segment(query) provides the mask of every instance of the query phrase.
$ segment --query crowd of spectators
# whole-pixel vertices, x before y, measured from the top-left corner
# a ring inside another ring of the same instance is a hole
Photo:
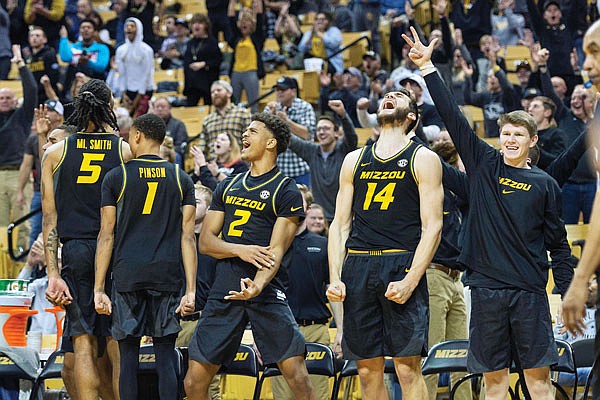
[[[573,143],[592,118],[596,102],[583,67],[582,37],[588,26],[599,17],[597,1],[571,0],[486,0],[459,1],[431,0],[436,21],[423,30],[409,0],[351,0],[346,5],[338,0],[269,1],[255,0],[206,1],[207,14],[194,14],[189,20],[168,11],[170,6],[156,0],[112,0],[108,5],[86,0],[4,0],[0,2],[0,79],[6,80],[14,62],[23,85],[23,102],[19,106],[14,92],[0,84],[0,135],[4,138],[0,153],[0,224],[4,225],[39,203],[38,120],[50,120],[54,130],[72,110],[69,106],[82,84],[91,77],[106,80],[113,91],[121,135],[126,139],[132,119],[149,111],[163,118],[168,128],[164,154],[183,166],[187,155],[194,163],[192,178],[211,190],[227,176],[249,170],[240,157],[241,136],[250,122],[251,114],[259,110],[260,82],[267,73],[264,48],[266,39],[275,39],[280,47],[280,69],[304,69],[304,58],[322,58],[318,102],[314,105],[301,98],[298,81],[285,72],[273,87],[277,100],[267,103],[264,111],[276,114],[288,123],[294,136],[288,149],[277,158],[280,171],[310,188],[315,201],[307,212],[307,229],[325,236],[334,213],[339,173],[345,155],[364,143],[359,143],[355,128],[374,128],[369,144],[377,140],[376,111],[385,92],[405,88],[416,98],[420,116],[415,135],[430,144],[450,141],[417,66],[408,57],[409,48],[400,36],[413,26],[424,44],[438,39],[432,60],[460,106],[478,106],[483,112],[485,137],[497,137],[499,115],[522,108],[531,114],[538,125],[539,166],[544,169]],[[593,158],[598,152],[590,148],[563,187],[563,217],[566,223],[588,222],[597,185]],[[197,106],[199,102],[211,108],[199,132],[189,131],[183,122],[172,115],[172,99],[156,96],[155,68],[181,70],[185,100],[178,105]],[[344,65],[341,49],[343,32],[366,31],[371,33],[372,48],[364,53],[361,65]],[[527,46],[529,55],[514,65],[507,65],[502,48],[516,45]],[[389,27],[392,60],[383,58],[380,30]],[[39,232],[39,221],[31,224],[31,245]],[[103,22],[100,11],[114,10],[114,17]],[[199,144],[186,147],[189,137],[198,135]],[[33,185],[27,190],[30,175]],[[307,28],[306,20],[315,21]]]

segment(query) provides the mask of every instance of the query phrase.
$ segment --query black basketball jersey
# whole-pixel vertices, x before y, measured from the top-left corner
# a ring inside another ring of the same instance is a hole
[[[65,139],[63,154],[57,166],[53,172],[55,200],[58,219],[57,226],[59,236],[62,242],[71,239],[96,239],[100,229],[101,184],[107,172],[113,168],[123,164],[122,149],[122,139],[111,133],[77,133]]]
[[[250,171],[227,178],[219,184],[214,194],[210,210],[224,212],[224,221],[222,229],[222,239],[227,242],[248,245],[269,246],[274,225],[278,217],[300,217],[304,216],[302,197],[293,179],[287,177],[275,168],[269,172],[257,177],[250,176]],[[239,259],[219,260],[215,282],[208,298],[222,299],[230,290],[239,290],[241,278],[254,278],[257,271],[256,267]],[[255,300],[272,301],[285,300],[284,287],[278,274]]]
[[[113,258],[113,277],[116,288],[121,292],[148,289],[179,292],[184,278],[181,261],[182,206],[187,205],[195,206],[194,188],[191,178],[180,170],[178,166],[153,155],[145,155],[127,162],[122,168],[115,168],[108,173],[102,185],[102,206],[116,206],[117,212]]]
[[[352,212],[354,216],[350,235],[346,243],[347,248],[359,250],[372,250],[399,249],[414,251],[420,239],[421,227],[418,186],[414,171],[414,158],[417,150],[422,146],[410,140],[406,147],[390,158],[383,160],[375,155],[375,148],[376,144],[363,148],[358,161],[355,166],[353,179],[354,189]]]

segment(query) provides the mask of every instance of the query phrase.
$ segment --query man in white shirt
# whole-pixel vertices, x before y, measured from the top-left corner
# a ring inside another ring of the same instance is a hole
[[[125,43],[117,48],[116,55],[116,59],[119,76],[119,85],[122,95],[121,102],[123,107],[127,108],[132,118],[147,113],[149,100],[152,95],[154,88],[154,53],[151,47],[147,44],[143,42],[143,25],[139,19],[131,17],[125,21],[125,34],[126,38]]]

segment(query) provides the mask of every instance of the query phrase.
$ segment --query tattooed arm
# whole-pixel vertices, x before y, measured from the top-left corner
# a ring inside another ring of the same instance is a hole
[[[61,278],[58,261],[58,255],[59,239],[57,229],[57,212],[55,203],[53,175],[55,167],[58,163],[63,151],[64,143],[60,142],[47,149],[42,160],[41,194],[42,198],[43,220],[43,224],[42,229],[49,282],[46,292],[47,299],[54,305],[63,305],[68,304],[73,300],[65,281]]]

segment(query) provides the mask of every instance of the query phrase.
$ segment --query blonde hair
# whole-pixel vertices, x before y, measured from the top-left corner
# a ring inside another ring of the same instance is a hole
[[[306,215],[309,211],[314,210],[319,210],[322,212],[323,216],[323,221],[324,226],[322,231],[319,234],[325,237],[328,237],[329,229],[329,225],[326,216],[324,208],[320,205],[316,203],[312,203],[307,209]]]
[[[199,195],[203,197],[207,205],[207,207],[211,205],[210,204],[212,200],[212,191],[207,187],[203,185],[199,182],[197,182],[194,186],[195,191],[198,192]]]
[[[256,29],[257,20],[255,15],[253,11],[250,9],[243,8],[239,13],[238,23],[245,21],[249,22],[251,25],[251,33],[254,33]]]
[[[312,193],[308,187],[304,184],[297,184],[296,186],[300,191],[306,203],[308,209],[314,201],[314,199]]]

